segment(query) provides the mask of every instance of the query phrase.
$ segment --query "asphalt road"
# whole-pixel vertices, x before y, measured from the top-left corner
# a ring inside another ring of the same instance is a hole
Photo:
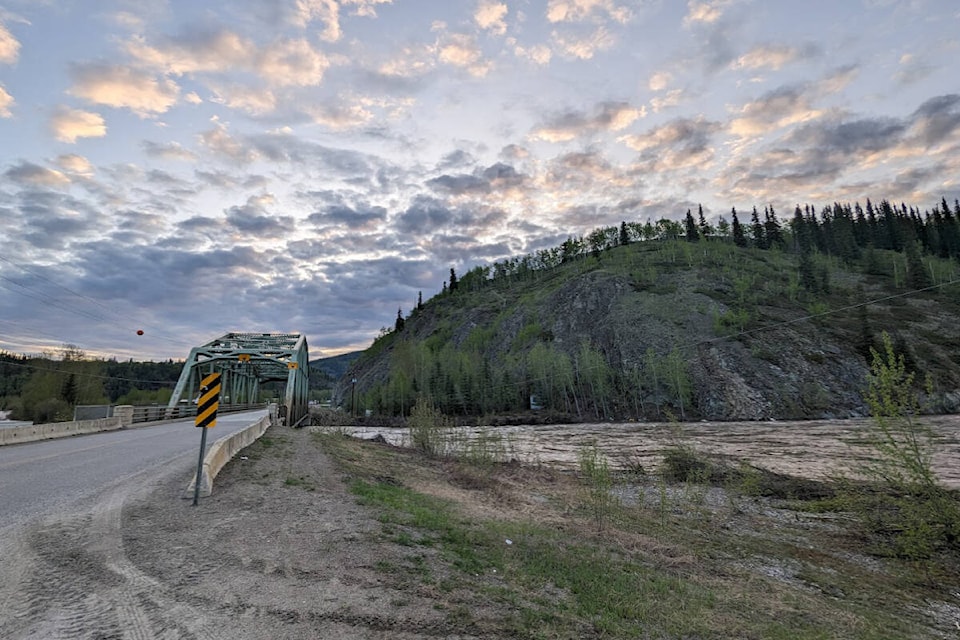
[[[83,502],[93,500],[106,489],[120,485],[125,482],[143,482],[151,475],[143,473],[154,468],[158,474],[183,471],[185,487],[197,463],[201,434],[191,419],[146,427],[0,447],[0,530],[18,526],[36,518],[53,514]],[[218,416],[216,426],[207,433],[207,448],[218,439],[242,429],[266,414],[266,409]]]

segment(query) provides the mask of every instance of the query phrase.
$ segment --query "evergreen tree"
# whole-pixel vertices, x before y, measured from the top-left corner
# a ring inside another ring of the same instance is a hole
[[[622,221],[620,226],[619,235],[619,244],[625,246],[630,244],[630,238],[626,222]]]
[[[730,228],[730,224],[723,215],[720,215],[717,225],[717,231],[719,235],[723,238],[729,237],[731,229]]]
[[[713,228],[706,220],[703,212],[702,205],[698,205],[698,229],[700,234],[704,239],[708,239],[714,232]]]
[[[905,253],[907,265],[907,285],[911,290],[923,289],[931,285],[931,281],[924,264],[921,256],[919,247],[917,241],[910,241],[905,248]]]
[[[732,232],[734,244],[739,247],[747,247],[747,241],[742,226],[739,222],[735,208],[731,208],[732,222]]]
[[[799,262],[799,278],[801,286],[808,291],[815,292],[819,290],[819,283],[813,261],[811,252],[807,251],[805,252],[801,251]]]
[[[798,252],[802,254],[811,252],[813,248],[813,238],[807,223],[798,203],[795,209],[794,217],[791,222],[795,242],[795,246]]]
[[[785,246],[781,226],[777,218],[772,205],[765,207],[765,219],[764,228],[766,248],[771,248],[775,247],[782,248]]]
[[[457,290],[458,286],[458,280],[454,268],[450,268],[449,286],[449,290],[451,293]]]
[[[398,311],[395,323],[395,331],[399,332],[403,330],[405,325],[405,321],[402,315],[402,309],[398,307]]]
[[[756,207],[754,207],[752,212],[751,221],[753,243],[756,248],[763,249],[768,248],[764,232],[764,227],[760,222],[758,213]]]
[[[75,374],[71,373],[64,382],[61,392],[61,398],[67,403],[72,406],[76,405],[78,397],[78,388]]]
[[[697,242],[699,239],[699,234],[694,219],[690,210],[687,210],[685,218],[686,240],[689,242]]]
[[[418,291],[418,298],[416,308],[418,310],[423,310],[422,291]]]
[[[854,234],[859,248],[865,248],[869,243],[871,238],[869,226],[863,210],[857,201],[854,208],[855,213]]]

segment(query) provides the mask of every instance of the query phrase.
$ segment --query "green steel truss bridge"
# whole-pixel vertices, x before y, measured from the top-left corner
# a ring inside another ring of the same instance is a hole
[[[168,406],[172,408],[177,407],[182,401],[191,402],[198,397],[200,381],[207,374],[221,372],[221,403],[227,405],[250,404],[259,402],[260,383],[277,381],[286,382],[282,411],[286,413],[288,425],[296,425],[308,414],[309,360],[306,339],[302,334],[262,333],[230,333],[191,350]]]

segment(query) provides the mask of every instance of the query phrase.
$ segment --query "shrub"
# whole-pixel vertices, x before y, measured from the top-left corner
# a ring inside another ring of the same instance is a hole
[[[420,397],[411,412],[408,422],[412,446],[431,456],[438,456],[446,453],[448,436],[448,431],[452,426],[452,420],[428,402],[425,398]]]
[[[853,502],[868,530],[887,544],[894,555],[911,559],[927,558],[940,548],[960,546],[960,504],[954,494],[940,485],[932,467],[933,435],[929,428],[918,421],[920,406],[915,385],[915,373],[907,372],[902,355],[895,354],[891,338],[885,331],[882,335],[883,352],[870,349],[873,357],[866,400],[873,419],[872,447],[875,453],[875,460],[864,467],[865,475],[874,482],[874,489],[854,496]]]

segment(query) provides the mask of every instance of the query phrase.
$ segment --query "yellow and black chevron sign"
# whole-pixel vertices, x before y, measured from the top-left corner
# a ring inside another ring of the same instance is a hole
[[[216,419],[219,402],[219,396],[221,388],[221,373],[212,373],[202,379],[200,389],[201,393],[198,404],[198,408],[195,423],[195,427],[211,428],[216,425]]]

